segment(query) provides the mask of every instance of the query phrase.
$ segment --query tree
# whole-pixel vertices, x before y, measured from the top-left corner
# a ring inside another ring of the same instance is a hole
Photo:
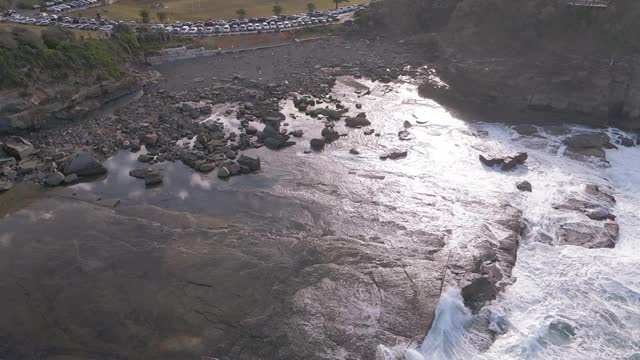
[[[236,11],[236,13],[240,19],[244,19],[246,17],[247,13],[245,9],[241,8]]]
[[[165,23],[168,18],[168,14],[165,12],[157,12],[156,16],[157,16],[158,21],[161,23]]]
[[[335,3],[336,7],[336,11],[338,9],[339,5],[339,4],[349,2],[349,0],[331,0]]]
[[[149,23],[150,19],[150,14],[148,10],[142,9],[139,13],[142,23]]]
[[[280,4],[275,4],[272,9],[273,12],[275,16],[280,16],[282,14],[283,10],[282,6],[278,5]]]
[[[306,4],[306,9],[307,7],[308,12],[314,12],[316,10],[316,6],[315,3],[311,2]]]

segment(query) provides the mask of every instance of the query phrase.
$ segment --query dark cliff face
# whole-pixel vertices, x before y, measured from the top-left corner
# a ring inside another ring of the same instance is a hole
[[[640,47],[640,25],[635,20],[640,14],[640,3],[627,0],[611,2],[608,7],[598,8],[568,5],[566,1],[540,0],[403,0],[399,2],[385,1],[371,8],[366,21],[374,28],[409,37],[408,46],[418,47],[425,52],[425,62],[432,62],[439,76],[450,87],[444,88],[426,83],[421,90],[424,95],[438,99],[455,109],[476,112],[480,110],[489,112],[491,116],[509,109],[510,115],[539,117],[539,112],[552,115],[546,117],[555,122],[580,122],[603,126],[611,125],[629,128],[640,128],[640,83],[637,79],[640,69],[640,59],[636,56]]]

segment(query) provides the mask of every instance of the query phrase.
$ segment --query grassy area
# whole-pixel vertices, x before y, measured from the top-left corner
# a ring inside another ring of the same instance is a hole
[[[154,0],[120,0],[115,4],[77,11],[85,16],[94,16],[96,11],[100,9],[105,17],[117,20],[140,20],[139,12],[143,9],[151,12],[151,22],[158,22],[157,13],[162,12],[168,15],[166,22],[217,19],[229,19],[239,17],[235,12],[239,9],[245,9],[248,17],[273,16],[272,10],[275,0],[168,0],[164,1]],[[307,11],[306,4],[313,1],[317,10],[324,10],[336,8],[332,0],[279,0],[279,4],[283,9],[283,14],[295,14]],[[162,4],[165,8],[154,8],[155,4]],[[340,5],[348,5],[348,3]]]
[[[9,31],[15,27],[24,28],[36,32],[40,33],[46,29],[46,27],[37,26],[31,25],[18,24],[6,23],[0,23],[0,31],[3,30]],[[99,38],[98,33],[94,31],[83,30],[73,29],[68,29],[75,34],[77,39],[95,39]]]
[[[50,27],[46,28],[31,26],[21,26],[2,24],[0,28],[0,89],[21,87],[37,81],[65,81],[69,79],[112,79],[119,78],[127,74],[126,64],[133,60],[140,53],[141,47],[137,40],[137,35],[129,30],[125,31],[114,32],[115,41],[108,39],[99,39],[89,38],[89,32],[84,32],[79,37],[76,32],[57,27]]]

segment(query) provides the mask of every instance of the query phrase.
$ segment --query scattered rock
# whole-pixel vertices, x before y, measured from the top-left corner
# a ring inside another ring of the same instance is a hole
[[[326,143],[325,139],[324,139],[314,138],[316,139],[311,139],[310,143],[311,149],[318,151],[323,149],[324,148]]]
[[[635,144],[634,140],[631,139],[626,137],[621,137],[620,140],[620,145],[624,146],[625,147],[633,147]]]
[[[338,132],[331,127],[326,127],[322,129],[321,135],[325,140],[328,143],[332,142],[338,139],[339,139],[340,135]]]
[[[600,208],[593,209],[589,209],[585,210],[585,215],[591,219],[600,221],[603,220],[615,220],[616,217],[609,211],[609,209],[602,207],[598,207]]]
[[[251,126],[249,126],[245,129],[245,133],[248,135],[256,135],[258,131],[255,127]]]
[[[558,232],[558,237],[560,245],[570,245],[581,246],[587,248],[614,248],[618,235],[618,225],[614,223],[608,223],[603,226],[594,225],[582,223],[566,223],[561,226]]]
[[[138,157],[138,161],[145,163],[151,162],[155,157],[149,154],[140,154]]]
[[[408,151],[406,150],[392,149],[391,151],[387,153],[380,156],[380,159],[385,160],[385,159],[389,159],[394,160],[407,157]]]
[[[79,178],[77,174],[70,174],[66,176],[65,175],[64,184],[67,185],[73,184],[77,182],[78,182]]]
[[[141,169],[134,169],[129,172],[129,176],[139,179],[144,179],[147,174],[148,173],[152,170],[147,168],[143,168]]]
[[[367,118],[365,113],[359,113],[357,116],[353,117],[348,117],[345,121],[345,126],[352,128],[360,128],[362,127],[371,125],[371,123]]]
[[[260,170],[261,163],[260,162],[260,158],[258,157],[251,157],[243,154],[238,158],[237,162],[239,165],[247,167],[251,172],[254,172]]]
[[[5,167],[9,167],[14,166],[17,164],[16,159],[12,157],[7,157],[5,158],[0,158],[0,169]]]
[[[159,171],[155,170],[150,170],[145,174],[144,178],[145,186],[149,187],[158,185],[162,183],[163,179],[162,175]]]
[[[147,146],[151,146],[151,147],[156,145],[158,141],[158,135],[155,133],[151,133],[144,135],[141,140],[143,144],[144,144]]]
[[[355,105],[356,109],[362,109],[362,104],[358,103],[356,104]]]
[[[524,164],[528,157],[528,154],[524,152],[517,154],[513,156],[502,157],[492,158],[487,158],[482,155],[479,155],[479,158],[482,163],[488,166],[492,167],[497,165],[504,171],[508,171],[513,169],[518,165]]]
[[[225,179],[231,176],[231,172],[229,170],[226,166],[222,166],[218,171],[217,176],[220,178]]]
[[[530,136],[538,133],[538,129],[535,126],[531,125],[517,125],[512,128],[512,129],[518,133],[520,135],[526,136]]]
[[[601,133],[597,134],[579,134],[564,140],[564,144],[567,145],[568,156],[579,160],[581,156],[586,157],[596,157],[605,160],[606,158],[606,154],[603,148],[609,144],[611,138],[606,134]]]
[[[54,187],[59,185],[63,183],[65,179],[64,175],[58,171],[55,171],[49,175],[45,181],[46,186]]]
[[[216,165],[215,163],[204,163],[200,165],[199,165],[197,169],[197,170],[201,172],[206,173],[213,171],[215,169]]]
[[[607,134],[601,133],[596,134],[581,134],[568,138],[564,140],[564,144],[572,148],[601,148],[610,142],[610,138]]]
[[[547,333],[544,340],[552,344],[559,346],[565,345],[571,342],[571,340],[576,334],[574,327],[568,323],[562,320],[554,320],[548,325]]]
[[[5,192],[9,190],[14,186],[13,182],[6,180],[0,180],[0,193]]]
[[[398,132],[398,138],[403,141],[407,141],[413,139],[413,135],[407,130],[402,130]]]
[[[532,192],[532,187],[531,183],[525,180],[526,181],[520,181],[516,183],[516,186],[518,190],[525,192]]]
[[[72,174],[76,174],[79,176],[92,176],[101,175],[107,173],[107,169],[88,152],[84,151],[75,154],[72,156],[68,164],[64,169],[64,175]]]
[[[465,306],[474,311],[479,310],[486,302],[494,300],[497,294],[497,290],[494,283],[484,276],[480,276],[472,280],[471,283],[461,289],[461,294],[464,300]]]
[[[3,145],[5,151],[10,155],[20,160],[26,159],[27,157],[35,152],[35,148],[30,142],[23,138],[18,136],[12,136],[7,139]]]

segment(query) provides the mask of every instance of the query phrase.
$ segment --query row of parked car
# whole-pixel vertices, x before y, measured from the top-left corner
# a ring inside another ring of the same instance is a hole
[[[158,24],[150,26],[152,30],[168,32],[173,34],[192,35],[248,32],[277,31],[295,28],[327,24],[340,21],[339,15],[355,11],[367,7],[367,3],[358,5],[350,6],[340,8],[334,11],[317,11],[299,15],[279,16],[256,18],[224,20],[211,20],[204,22],[182,22],[178,21],[171,24]]]
[[[178,24],[168,25],[154,25],[151,29],[178,34],[189,35],[245,32],[275,31],[307,26],[317,25],[330,23],[340,20],[337,18],[301,18],[300,20],[284,21],[277,21],[274,19],[270,19],[262,23],[232,24],[206,26],[202,23],[196,23],[191,26]]]
[[[35,18],[22,16],[17,14],[14,14],[7,17],[0,17],[0,21],[7,22],[11,22],[21,24],[41,26],[47,26],[56,25],[68,28],[97,31],[97,30],[110,31],[118,22],[103,19],[99,20],[93,19],[88,19],[83,17],[79,18],[75,18],[65,17],[61,15],[46,15]]]
[[[47,12],[52,13],[59,13],[76,8],[86,7],[98,4],[98,0],[77,0],[65,3],[61,0],[53,0],[55,1],[46,2],[45,4]]]

